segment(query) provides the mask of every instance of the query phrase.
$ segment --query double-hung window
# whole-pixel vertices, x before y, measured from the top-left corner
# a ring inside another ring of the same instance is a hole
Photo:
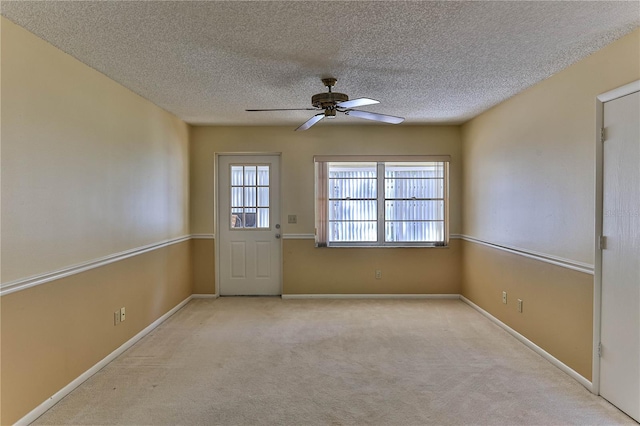
[[[448,242],[448,156],[318,156],[314,158],[316,171],[316,245],[320,247],[329,246],[446,246]]]

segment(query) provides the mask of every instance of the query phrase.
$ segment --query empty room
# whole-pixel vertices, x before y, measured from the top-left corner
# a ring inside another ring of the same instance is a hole
[[[640,1],[7,1],[0,3],[0,424],[247,425],[638,424],[640,412]]]

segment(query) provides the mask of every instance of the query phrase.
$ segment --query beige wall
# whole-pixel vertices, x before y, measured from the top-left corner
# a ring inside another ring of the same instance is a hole
[[[595,197],[596,96],[640,78],[640,29],[557,74],[491,109],[462,126],[463,154],[463,234],[491,243],[522,249],[589,265],[594,264]],[[530,260],[465,241],[463,252],[464,276],[461,293],[586,377],[591,379],[593,302],[593,275],[569,270],[562,271],[543,262]],[[523,298],[525,308],[522,314],[515,312],[515,299]],[[509,305],[501,305],[501,294],[506,289],[509,294]]]
[[[449,248],[350,248],[316,249],[313,240],[284,240],[283,245],[283,294],[291,295],[300,294],[460,294],[462,277],[461,264],[461,240],[451,240]],[[382,279],[375,279],[375,270],[382,270]]]
[[[192,239],[192,262],[193,284],[193,294],[216,294],[215,281],[215,241],[212,239]]]
[[[188,234],[188,127],[185,123],[2,17],[2,51],[2,167],[1,171],[2,283],[48,272],[116,253]]]
[[[190,241],[185,241],[82,273],[17,292],[2,296],[1,338],[2,366],[0,380],[2,384],[0,424],[12,424],[21,418],[179,303],[191,295],[190,270]],[[126,320],[114,327],[114,312],[121,307],[126,307]]]
[[[546,80],[502,103],[462,126],[464,174],[463,180],[464,234],[483,240],[538,252],[588,264],[594,264],[595,158],[595,98],[600,94],[640,78],[640,29]]]
[[[591,380],[593,313],[593,275],[587,274],[471,242],[463,241],[463,255],[465,266],[461,293],[469,299],[561,361],[587,379]],[[523,313],[517,312],[517,299],[523,299]],[[508,292],[507,304],[503,304],[501,298],[503,290]]]
[[[269,152],[282,153],[281,179],[282,183],[282,217],[295,213],[299,219],[296,225],[283,223],[283,233],[314,233],[314,178],[313,155],[385,155],[426,155],[449,154],[453,157],[450,170],[451,224],[451,233],[459,233],[461,229],[460,188],[461,175],[460,140],[459,127],[452,126],[341,126],[337,123],[324,123],[304,132],[294,132],[295,126],[281,127],[191,127],[191,229],[194,234],[214,234],[214,165],[216,153],[238,153]]]
[[[0,17],[2,67],[1,156],[1,278],[4,285],[132,249],[186,235],[189,231],[188,214],[188,125],[12,23]],[[191,294],[191,241],[185,241],[1,297],[1,379],[0,423],[11,425]],[[126,306],[127,320],[114,327],[114,310]]]
[[[191,227],[193,234],[214,234],[215,153],[273,152],[281,153],[282,217],[292,214],[297,215],[297,224],[282,222],[283,234],[314,234],[314,155],[384,154],[393,155],[430,155],[451,154],[450,181],[450,228],[452,235],[461,231],[461,161],[459,128],[454,126],[342,126],[337,123],[326,123],[305,132],[294,132],[294,127],[192,127],[191,132]],[[400,293],[404,289],[412,293],[458,293],[460,284],[459,263],[459,251],[453,247],[449,249],[415,248],[409,249],[372,249],[362,250],[336,249],[314,249],[312,240],[285,240],[283,252],[283,288],[285,293]],[[399,259],[410,259],[435,265],[438,258],[445,272],[410,277],[409,268],[400,273],[398,264],[411,268],[412,262]],[[340,286],[320,285],[323,274],[303,280],[305,270],[342,270],[346,273],[341,280],[332,279]],[[375,269],[383,269],[383,280],[372,281]],[[300,247],[302,251],[291,250],[291,247]],[[375,261],[369,256],[376,252]]]

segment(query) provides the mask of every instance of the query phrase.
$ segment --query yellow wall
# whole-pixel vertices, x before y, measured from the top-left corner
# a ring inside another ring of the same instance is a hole
[[[65,278],[3,296],[1,317],[2,365],[0,379],[2,385],[0,425],[11,424],[21,418],[123,344],[161,316],[191,295],[190,241],[185,241]],[[122,307],[126,307],[126,320],[114,327],[114,312]]]
[[[459,260],[460,252],[456,244],[447,249],[420,248],[351,250],[347,249],[314,249],[312,240],[286,240],[288,234],[314,235],[314,155],[354,155],[359,154],[386,155],[451,155],[450,178],[450,229],[452,234],[460,233],[461,226],[461,162],[459,127],[453,126],[341,126],[337,123],[325,123],[305,132],[294,132],[294,127],[192,127],[191,132],[191,228],[193,234],[214,234],[215,153],[281,152],[282,217],[292,214],[297,215],[297,224],[289,224],[283,221],[283,289],[285,294],[310,293],[458,293],[460,286]],[[416,260],[426,265],[440,265],[441,271],[422,274],[417,268],[418,277],[408,273]],[[332,277],[331,283],[321,280],[329,270],[345,272],[340,278]],[[382,269],[383,280],[374,280],[374,269]],[[322,270],[326,273],[313,276],[305,271]],[[196,248],[194,255],[205,261]]]
[[[193,283],[193,294],[216,294],[215,283],[215,254],[214,239],[206,239],[192,239],[192,261]]]
[[[461,294],[461,240],[450,240],[450,248],[349,248],[317,249],[313,240],[285,240],[283,247],[283,294],[293,295],[298,294]],[[382,270],[382,279],[375,279],[375,270]]]
[[[337,123],[323,123],[306,132],[294,132],[295,126],[279,127],[191,127],[191,231],[195,234],[214,234],[214,167],[215,153],[236,153],[271,152],[282,153],[281,179],[282,185],[282,216],[297,214],[297,224],[283,223],[283,234],[314,233],[314,178],[313,155],[426,155],[449,154],[453,157],[450,170],[451,182],[451,233],[459,233],[461,228],[460,189],[461,168],[459,128],[454,126],[341,126]]]
[[[2,283],[48,272],[116,253],[188,234],[188,126],[180,120],[2,17],[2,170],[1,183],[2,205]]]
[[[595,98],[600,94],[640,78],[640,29],[632,33],[557,74],[504,102],[468,122],[462,127],[464,174],[462,186],[464,197],[464,234],[483,240],[534,251],[590,264],[594,264],[595,160]]]
[[[592,275],[467,241],[462,241],[464,264],[462,294],[466,297],[521,334],[587,379],[591,379],[592,345],[593,279]],[[517,312],[517,299],[523,300],[523,313]],[[507,291],[507,304],[502,304],[502,291]]]
[[[557,74],[491,109],[462,126],[463,154],[463,234],[487,242],[535,252],[593,266],[594,260],[595,192],[596,96],[640,78],[640,29],[632,33]],[[587,378],[591,378],[593,302],[593,275],[570,270],[560,271],[546,263],[525,259],[466,241],[463,248],[464,277],[461,293],[521,333]],[[526,311],[517,315],[515,301],[522,294]],[[509,305],[501,305],[502,290],[509,290]]]
[[[187,124],[12,23],[0,17],[2,67],[1,156],[1,280],[4,285],[122,252],[189,234],[188,212],[188,128]],[[1,379],[0,423],[11,425],[191,294],[191,242],[185,241],[1,297]],[[126,322],[114,327],[114,310],[124,306],[128,312]]]

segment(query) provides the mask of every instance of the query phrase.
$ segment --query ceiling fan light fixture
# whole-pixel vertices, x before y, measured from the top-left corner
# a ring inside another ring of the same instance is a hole
[[[327,108],[324,113],[325,118],[330,119],[334,119],[336,116],[336,110],[332,108]]]

